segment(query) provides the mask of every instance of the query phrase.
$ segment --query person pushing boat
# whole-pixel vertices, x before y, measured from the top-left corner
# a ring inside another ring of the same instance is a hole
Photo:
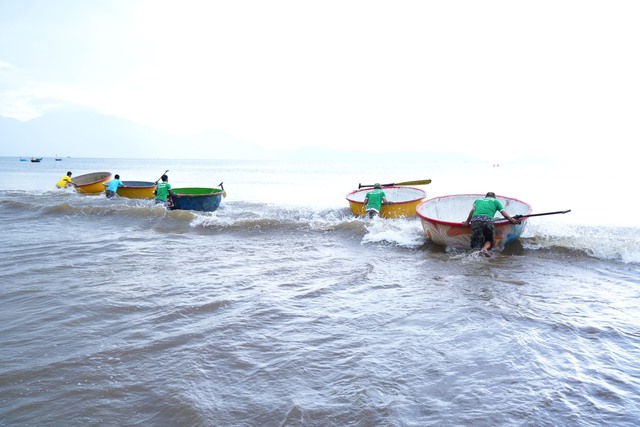
[[[62,176],[58,182],[56,183],[56,187],[61,189],[66,188],[69,186],[75,186],[72,181],[72,173],[73,172],[69,171],[65,174],[67,175]]]
[[[374,185],[374,189],[368,192],[364,200],[365,206],[365,210],[369,216],[370,219],[380,214],[381,207],[383,203],[388,204],[385,193],[381,188],[381,184],[377,183]]]
[[[170,207],[170,196],[174,196],[175,194],[172,189],[168,181],[168,176],[164,173],[161,178],[161,182],[159,183],[154,191],[155,199],[155,204],[162,204],[166,207]]]
[[[491,256],[488,250],[494,246],[495,236],[494,214],[498,211],[513,224],[521,224],[520,220],[512,218],[505,210],[502,204],[497,200],[494,192],[488,192],[484,198],[475,200],[472,208],[467,218],[463,223],[464,226],[471,224],[472,230],[470,247],[473,249],[480,249],[480,252],[487,257]]]
[[[106,187],[105,193],[107,198],[111,198],[115,196],[118,188],[119,187],[123,186],[123,182],[120,179],[120,177],[117,173],[114,177],[114,179],[110,180]]]

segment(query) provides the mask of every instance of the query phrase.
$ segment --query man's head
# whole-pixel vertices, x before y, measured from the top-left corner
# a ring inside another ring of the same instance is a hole
[[[496,196],[494,192],[488,192],[485,197],[495,198]]]
[[[116,174],[115,177],[115,179],[119,179],[120,178],[119,174]]]
[[[70,177],[72,176],[72,172],[70,171],[68,171],[66,175]]]
[[[163,182],[167,182],[168,180],[168,176],[165,174],[163,174],[161,178],[161,179]]]
[[[374,186],[374,188],[379,189],[381,189],[381,184],[379,183],[375,183]]]

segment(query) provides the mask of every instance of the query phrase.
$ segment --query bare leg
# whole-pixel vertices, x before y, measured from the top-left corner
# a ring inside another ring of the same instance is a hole
[[[487,257],[491,257],[491,255],[488,250],[491,246],[491,242],[489,241],[485,241],[487,242],[484,242],[481,252],[483,254]]]

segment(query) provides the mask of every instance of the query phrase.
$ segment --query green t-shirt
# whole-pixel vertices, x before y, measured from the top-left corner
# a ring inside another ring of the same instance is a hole
[[[367,203],[365,208],[366,210],[370,209],[374,209],[379,212],[381,208],[382,204],[382,199],[386,197],[385,193],[380,189],[375,189],[367,193],[366,197],[367,199]]]
[[[493,218],[496,212],[504,210],[504,208],[500,202],[496,199],[491,197],[487,197],[485,198],[476,200],[474,203],[474,210],[473,217],[480,216],[486,216],[490,218]]]
[[[171,189],[171,185],[167,182],[162,182],[157,185],[156,190],[156,194],[155,199],[158,200],[167,201],[167,197]]]

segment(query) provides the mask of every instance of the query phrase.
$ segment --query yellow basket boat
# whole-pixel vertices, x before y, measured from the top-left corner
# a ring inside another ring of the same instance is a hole
[[[153,193],[156,187],[156,182],[136,181],[123,181],[123,185],[117,189],[117,194],[122,197],[136,199],[151,199],[155,197]]]
[[[414,187],[394,186],[382,186],[382,190],[385,192],[386,198],[389,204],[382,204],[380,215],[383,218],[390,218],[413,217],[416,215],[416,208],[426,196],[426,191]],[[366,215],[364,200],[367,194],[373,188],[363,188],[349,193],[346,198],[354,215],[358,216],[362,216]]]
[[[106,182],[111,178],[112,174],[109,172],[95,172],[93,173],[85,174],[72,178],[72,183],[75,184],[75,187],[78,192],[88,194],[94,194],[101,193],[105,191],[105,186],[102,184]]]

